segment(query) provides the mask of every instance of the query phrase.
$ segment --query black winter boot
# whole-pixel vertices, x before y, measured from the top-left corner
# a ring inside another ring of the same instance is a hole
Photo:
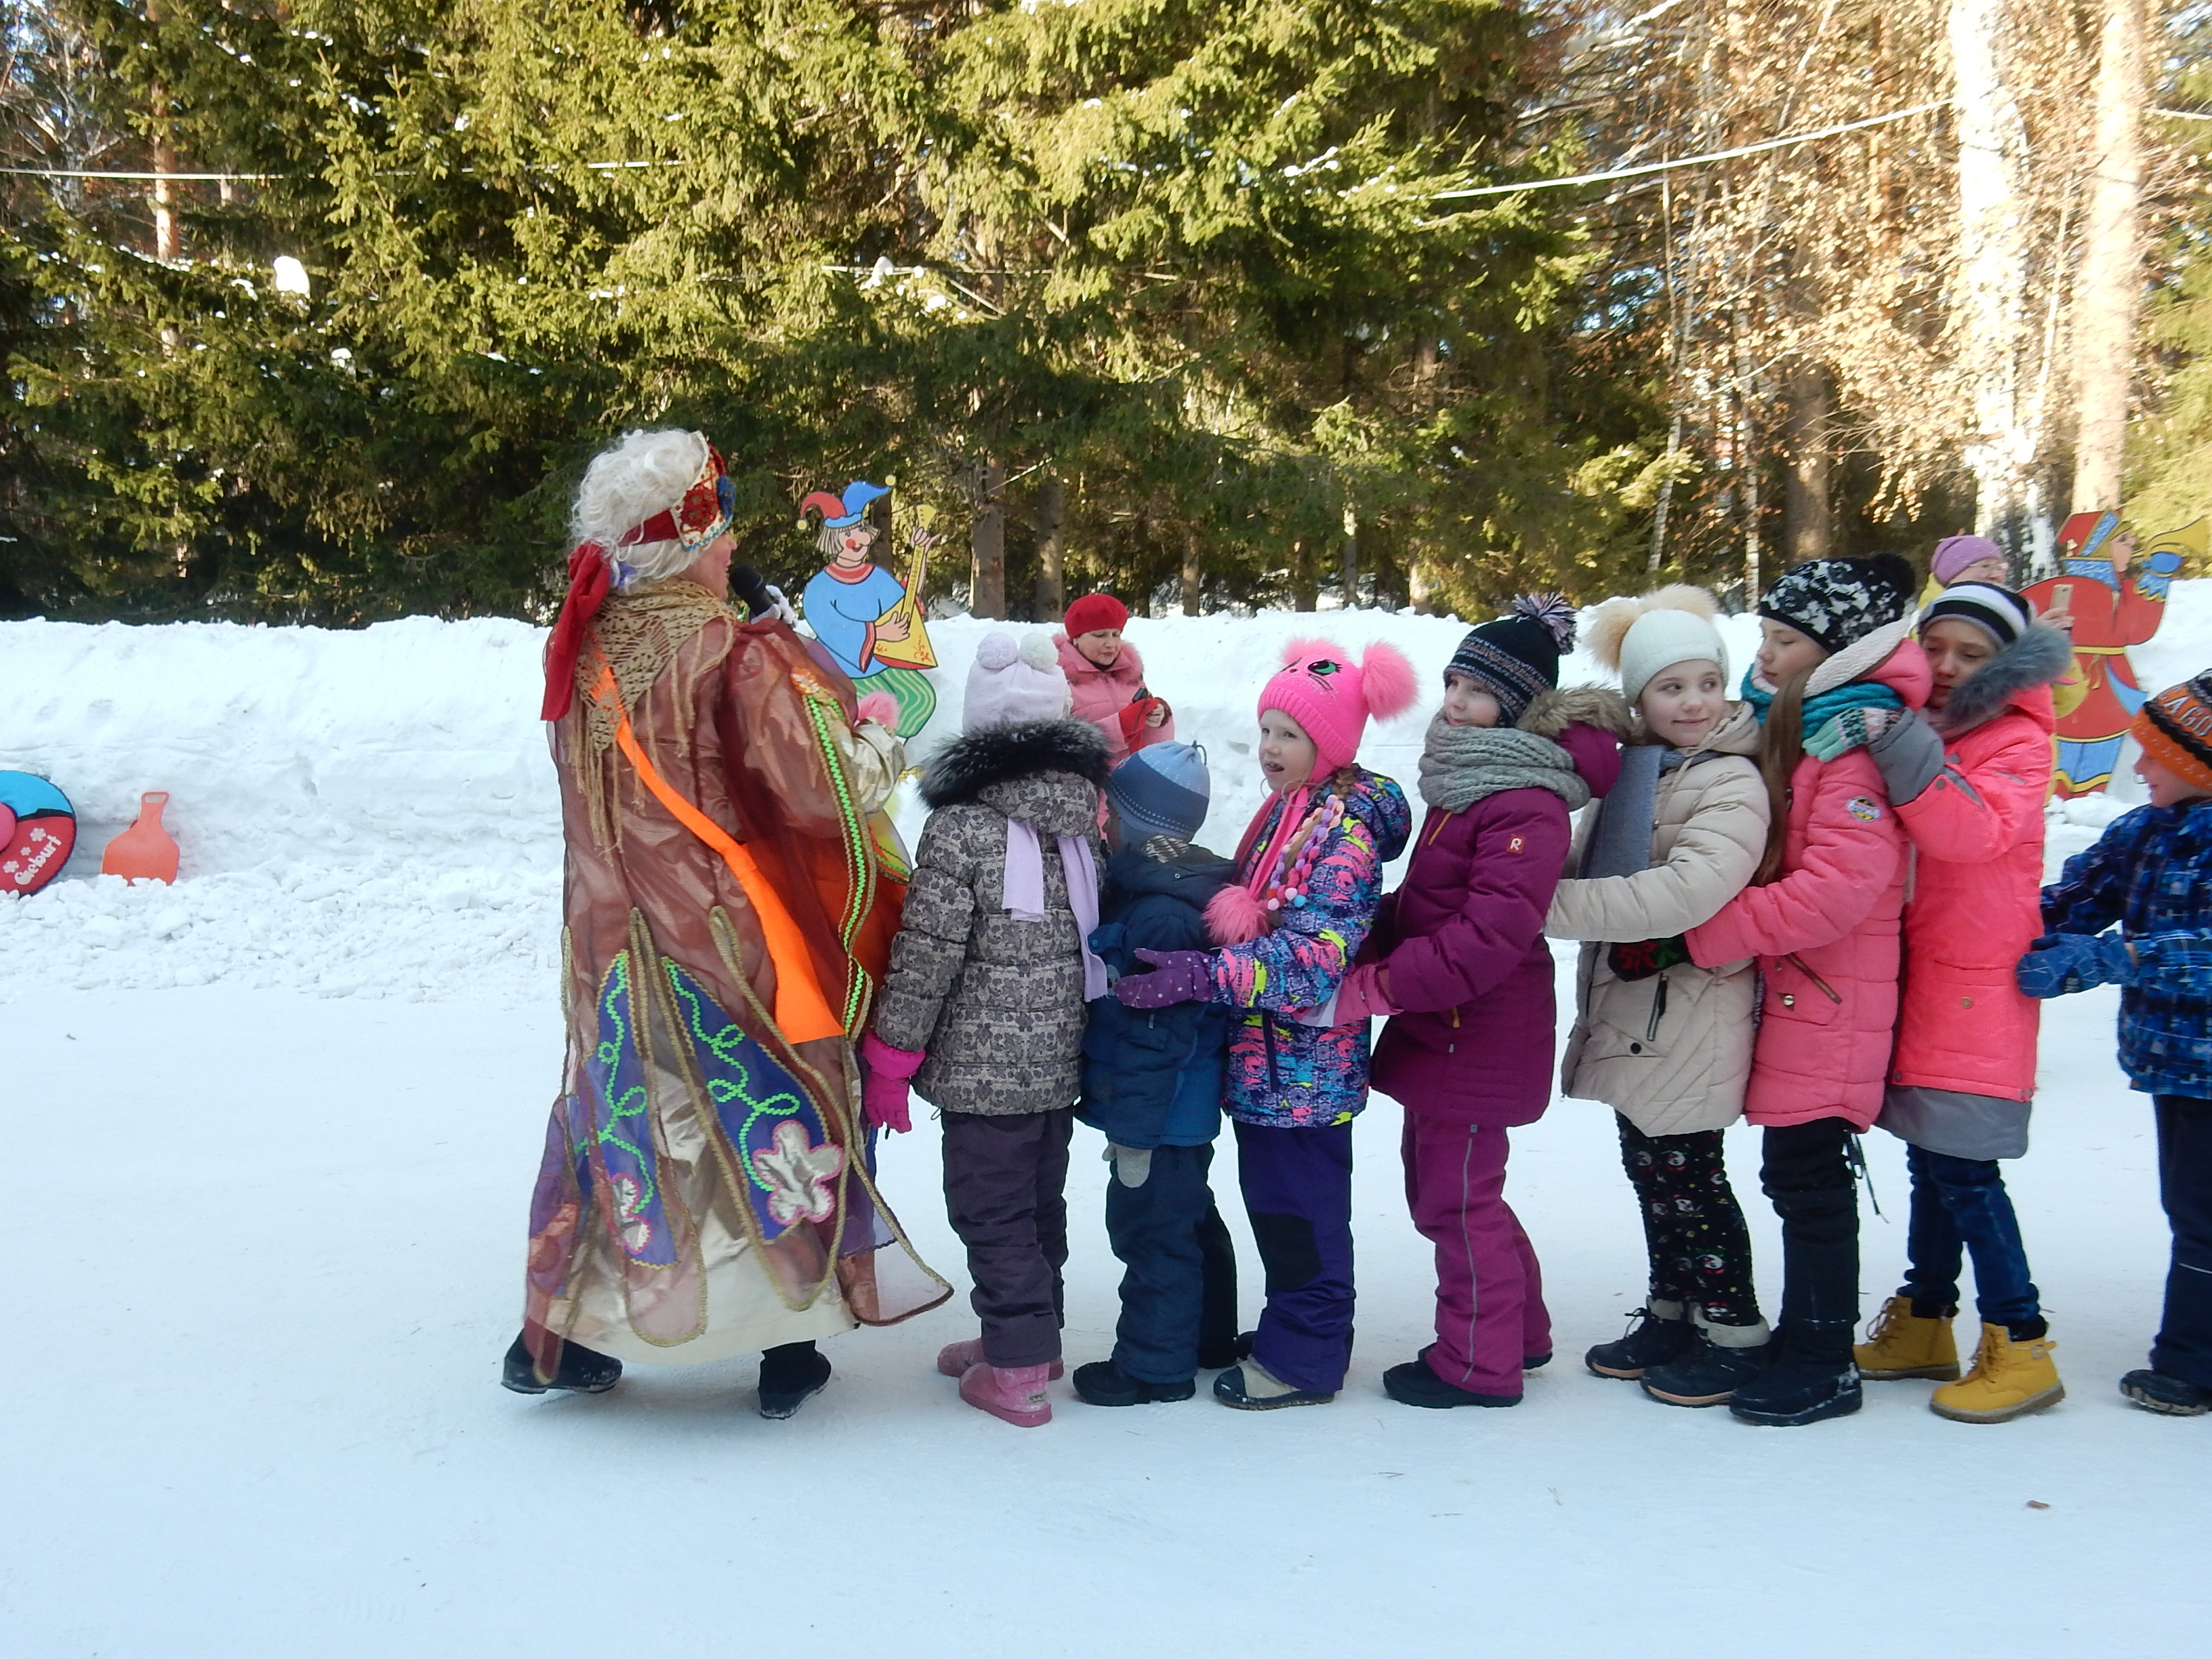
[[[1441,1379],[1427,1364],[1427,1349],[1417,1359],[1391,1368],[1384,1373],[1383,1382],[1387,1395],[1401,1403],[1422,1408],[1440,1409],[1461,1407],[1505,1407],[1521,1404],[1522,1395],[1488,1395],[1464,1389]]]
[[[1194,1378],[1172,1383],[1152,1382],[1127,1375],[1110,1358],[1079,1366],[1073,1374],[1073,1387],[1081,1399],[1097,1407],[1120,1407],[1182,1401],[1193,1398],[1196,1390]]]
[[[2142,1407],[2164,1414],[2193,1416],[2212,1412],[2212,1390],[2152,1370],[2138,1369],[2125,1374],[2118,1385],[2123,1395]]]
[[[1731,1413],[1742,1421],[1766,1426],[1796,1426],[1853,1413],[1863,1404],[1860,1377],[1851,1356],[1852,1322],[1820,1322],[1784,1319],[1768,1344],[1770,1362],[1763,1370],[1737,1385],[1729,1402]]]
[[[553,1390],[596,1394],[612,1389],[623,1373],[621,1361],[570,1341],[562,1342],[558,1370],[550,1382],[540,1381],[535,1372],[533,1358],[524,1336],[519,1335],[502,1359],[501,1386],[518,1393],[535,1395]]]
[[[1648,1370],[1682,1357],[1695,1345],[1695,1335],[1682,1303],[1655,1299],[1632,1314],[1630,1327],[1621,1340],[1595,1346],[1586,1352],[1585,1364],[1595,1375],[1632,1381],[1642,1377]]]
[[[1680,1358],[1647,1370],[1639,1385],[1649,1396],[1665,1404],[1687,1407],[1705,1407],[1729,1403],[1737,1388],[1765,1370],[1771,1336],[1763,1319],[1750,1326],[1714,1326],[1704,1320],[1701,1310],[1695,1317],[1697,1345]]]
[[[759,1415],[772,1421],[790,1419],[798,1412],[805,1401],[822,1390],[832,1375],[831,1364],[811,1340],[779,1346],[763,1352],[758,1382]]]

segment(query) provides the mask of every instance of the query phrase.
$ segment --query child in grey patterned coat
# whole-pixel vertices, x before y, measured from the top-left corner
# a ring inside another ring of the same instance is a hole
[[[1061,1270],[1067,1253],[1064,1188],[1088,1000],[1105,992],[1105,969],[1085,944],[1098,919],[1097,830],[1108,750],[1097,726],[1067,717],[1068,689],[1048,639],[1036,635],[1023,647],[1003,631],[983,640],[969,679],[963,735],[930,764],[921,789],[933,811],[918,846],[900,931],[863,1054],[870,1121],[896,1131],[907,1128],[908,1081],[942,1111],[945,1186],[951,1222],[966,1246],[981,1337],[949,1345],[937,1359],[971,1405],[1022,1427],[1050,1419],[1045,1382],[1060,1371]]]

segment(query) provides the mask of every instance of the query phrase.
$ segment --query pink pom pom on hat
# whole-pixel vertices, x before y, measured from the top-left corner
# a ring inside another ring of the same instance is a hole
[[[1257,701],[1260,714],[1274,708],[1291,717],[1316,744],[1317,777],[1351,763],[1356,757],[1369,718],[1390,719],[1412,706],[1419,684],[1410,662],[1398,648],[1381,641],[1368,646],[1357,664],[1339,647],[1325,641],[1303,639],[1288,641],[1284,651],[1285,667],[1267,682]]]

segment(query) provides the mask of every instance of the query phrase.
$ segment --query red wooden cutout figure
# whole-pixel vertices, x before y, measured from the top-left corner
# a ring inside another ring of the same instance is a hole
[[[161,826],[162,811],[170,797],[165,791],[143,793],[141,812],[135,822],[109,842],[102,856],[101,872],[131,878],[149,878],[173,884],[179,870],[179,853],[177,842]]]

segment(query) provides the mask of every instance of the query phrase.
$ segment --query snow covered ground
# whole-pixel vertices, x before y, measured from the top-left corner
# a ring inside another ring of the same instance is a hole
[[[0,1249],[18,1263],[17,1389],[0,1437],[0,1651],[28,1656],[524,1655],[621,1644],[912,1655],[1497,1653],[1698,1655],[1749,1645],[1835,1656],[1899,1644],[2063,1655],[2193,1646],[2212,1607],[2200,1567],[2208,1428],[2131,1410],[2113,1390],[2154,1328],[2164,1257],[2147,1109],[2113,1068],[2110,992],[2054,1004],[2046,1024],[2036,1152],[2009,1172],[2073,1398],[2045,1416],[1983,1429],[1936,1419],[1920,1383],[1873,1384],[1860,1417],[1790,1433],[1659,1407],[1578,1368],[1581,1349],[1616,1334],[1640,1291],[1637,1223],[1602,1109],[1569,1101],[1516,1137],[1510,1192],[1544,1259],[1560,1354],[1516,1412],[1415,1413],[1382,1396],[1378,1375],[1426,1340],[1430,1270],[1395,1184],[1396,1107],[1379,1099],[1359,1128],[1360,1342],[1347,1392],[1327,1408],[1248,1416],[1206,1401],[1117,1413],[1084,1407],[1060,1384],[1054,1424],[1023,1433],[965,1409],[929,1366],[936,1346],[973,1328],[958,1302],[899,1328],[840,1338],[832,1388],[789,1424],[754,1416],[747,1364],[637,1374],[605,1398],[523,1400],[494,1382],[518,1306],[523,1212],[560,1054],[552,981],[559,842],[535,708],[536,635],[517,623],[405,622],[362,632],[0,623],[0,765],[52,775],[84,814],[76,863],[41,896],[0,902],[0,1112],[24,1177],[0,1213]],[[1395,639],[1430,675],[1459,638],[1458,623],[1358,614],[1138,622],[1131,635],[1221,778],[1210,835],[1230,839],[1257,794],[1247,777],[1250,694],[1290,635]],[[1097,1216],[1104,1172],[1086,1131],[1076,1165],[1067,1352],[1078,1362],[1109,1347],[1116,1274]],[[89,876],[143,788],[171,790],[185,876],[173,889]],[[886,1152],[885,1185],[929,1260],[959,1281],[928,1124]],[[2212,583],[2183,583],[2163,639],[2136,654],[2148,686],[2212,662]],[[1869,1310],[1902,1262],[1899,1146],[1877,1134],[1864,1249]],[[1420,720],[1378,732],[1370,762],[1409,780]],[[948,721],[980,624],[933,625],[949,665]],[[2085,844],[2110,804],[2053,831]]]

